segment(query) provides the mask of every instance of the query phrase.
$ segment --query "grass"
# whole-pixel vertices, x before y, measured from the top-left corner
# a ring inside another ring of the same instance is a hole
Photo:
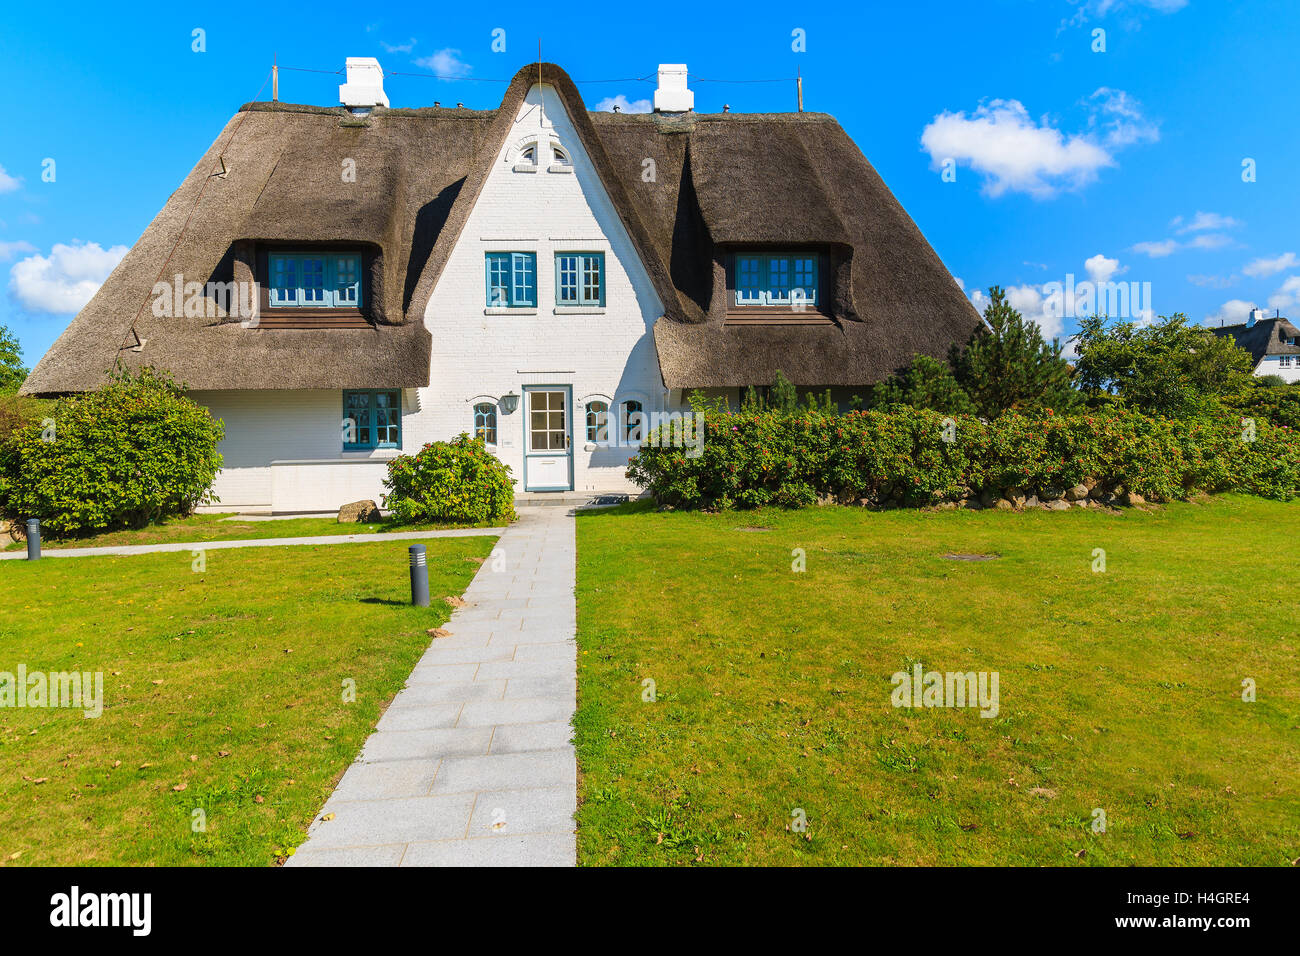
[[[425,630],[446,621],[450,608],[437,596],[460,594],[496,540],[490,536],[426,540],[433,608],[410,607],[406,542],[210,551],[204,573],[193,572],[189,553],[5,563],[0,575],[0,672],[101,671],[104,679],[104,710],[97,720],[67,709],[0,709],[0,864],[270,865],[303,840],[311,820],[430,641]],[[344,702],[344,681],[355,681],[355,702]],[[206,816],[206,831],[195,832],[196,809]]]
[[[1287,865],[1300,857],[1300,663],[1297,659],[1296,541],[1300,504],[1227,497],[1142,512],[885,512],[838,508],[722,514],[656,513],[639,504],[578,517],[579,710],[575,721],[580,771],[579,855],[584,864]],[[916,663],[938,671],[998,671],[1001,712],[991,720],[970,709],[891,707],[891,675]],[[1257,682],[1257,702],[1242,702],[1244,678]],[[984,561],[947,561],[948,553],[998,556]],[[793,549],[806,552],[806,572],[792,572]],[[1094,809],[1105,812],[1106,832],[1093,832]],[[1105,573],[1093,572],[1096,548],[1105,550]],[[643,701],[646,679],[655,681],[656,701]],[[798,810],[808,819],[806,833],[791,825]]]
[[[375,524],[339,523],[335,517],[314,518],[310,517],[269,520],[229,520],[232,516],[220,514],[197,514],[147,526],[142,529],[107,532],[85,537],[55,541],[43,538],[42,550],[158,544],[178,542],[197,542],[374,533],[379,534],[395,531],[415,531],[470,527],[489,527],[491,524],[461,525],[442,524],[396,525],[386,521]],[[9,551],[26,550],[25,540],[9,543],[3,550]]]

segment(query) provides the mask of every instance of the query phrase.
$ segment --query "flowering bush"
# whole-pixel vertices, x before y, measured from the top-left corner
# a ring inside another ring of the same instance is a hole
[[[1005,414],[990,422],[968,415],[944,416],[936,412],[903,407],[887,411],[828,412],[717,414],[707,418],[701,455],[689,458],[682,449],[646,443],[629,464],[627,476],[667,505],[689,508],[747,508],[765,505],[800,506],[825,498],[924,505],[987,493],[1060,496],[1058,492],[1092,479],[1110,490],[1120,486],[1153,501],[1180,500],[1200,492],[1238,491],[1284,500],[1300,494],[1300,433],[1259,420],[1249,428],[1238,418],[1168,420],[1122,411],[1064,416]]]
[[[36,516],[49,537],[68,537],[124,527],[137,528],[165,518],[189,514],[196,505],[214,502],[210,487],[222,460],[216,450],[224,428],[206,409],[184,396],[184,389],[165,376],[146,368],[135,376],[121,372],[96,391],[65,398],[42,409],[40,415],[17,425],[0,444],[0,513],[13,522]]]
[[[384,498],[392,520],[398,523],[459,523],[508,522],[514,520],[514,485],[509,468],[488,452],[483,440],[463,433],[451,442],[426,443],[416,454],[399,456],[390,461],[385,486],[390,491]]]

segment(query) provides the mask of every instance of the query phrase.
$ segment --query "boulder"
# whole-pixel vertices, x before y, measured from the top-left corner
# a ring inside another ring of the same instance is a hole
[[[1094,483],[1089,489],[1088,496],[1091,500],[1098,501],[1105,497],[1106,491],[1102,484],[1098,483]]]
[[[995,503],[995,507],[999,510],[1014,510],[1015,506],[1011,501],[1005,498],[1000,498]]]
[[[343,505],[339,510],[337,519],[338,523],[375,523],[381,521],[381,515],[377,504],[372,500],[364,500]]]
[[[1146,504],[1146,498],[1135,492],[1130,491],[1123,494],[1120,498],[1121,503],[1130,507],[1142,505]]]
[[[1034,495],[1031,495],[1023,500],[1023,507],[1028,508],[1035,508],[1041,503],[1038,497]]]
[[[1042,488],[1038,497],[1044,501],[1052,501],[1062,498],[1065,493],[1061,488],[1053,486],[1047,486]]]
[[[1047,510],[1060,511],[1069,510],[1072,504],[1060,499],[1055,500],[1044,503],[1042,507]]]
[[[1081,483],[1076,485],[1065,491],[1064,496],[1066,500],[1071,502],[1085,500],[1089,495],[1090,490],[1086,485]]]

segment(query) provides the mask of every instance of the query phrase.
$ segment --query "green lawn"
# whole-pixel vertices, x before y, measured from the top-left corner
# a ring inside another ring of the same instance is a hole
[[[486,536],[426,540],[433,608],[409,607],[407,542],[208,551],[204,573],[192,572],[190,553],[4,563],[0,568],[0,672],[102,671],[105,707],[98,720],[67,709],[0,709],[0,864],[272,864],[304,838],[307,826],[428,644],[426,629],[446,621],[450,609],[438,596],[461,594],[496,538]],[[206,832],[193,832],[196,808],[206,813]],[[355,681],[355,703],[342,700],[345,680]]]
[[[745,864],[1286,865],[1300,857],[1300,592],[1300,505],[1227,497],[1144,512],[884,512],[837,508],[720,514],[656,513],[639,504],[578,518],[580,860],[586,864]],[[1001,713],[989,720],[973,709],[895,709],[890,675],[918,662],[930,671],[998,671]],[[946,561],[947,553],[999,555],[988,561]],[[1257,702],[1241,701],[1243,678],[1257,682]],[[791,572],[795,548],[806,551],[807,571]],[[1106,814],[1106,833],[1093,833],[1094,808]],[[807,817],[807,832],[789,829],[796,809]],[[642,701],[645,679],[656,682],[657,701]],[[1106,571],[1092,571],[1096,548],[1105,549]]]
[[[385,522],[375,524],[339,523],[336,518],[288,518],[273,520],[228,520],[233,516],[220,514],[202,514],[173,519],[138,530],[125,530],[60,541],[42,540],[42,550],[66,548],[104,547],[169,543],[355,534],[444,529],[455,527],[485,527],[489,525],[460,525],[438,524],[398,526]],[[16,541],[5,547],[6,551],[25,550],[26,541]]]

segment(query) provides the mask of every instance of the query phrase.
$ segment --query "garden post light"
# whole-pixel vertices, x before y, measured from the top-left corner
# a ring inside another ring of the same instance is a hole
[[[421,607],[428,607],[430,603],[426,555],[426,549],[424,545],[418,544],[409,547],[410,573],[412,604]]]
[[[27,560],[38,560],[41,556],[40,522],[39,518],[28,518],[26,524]]]

